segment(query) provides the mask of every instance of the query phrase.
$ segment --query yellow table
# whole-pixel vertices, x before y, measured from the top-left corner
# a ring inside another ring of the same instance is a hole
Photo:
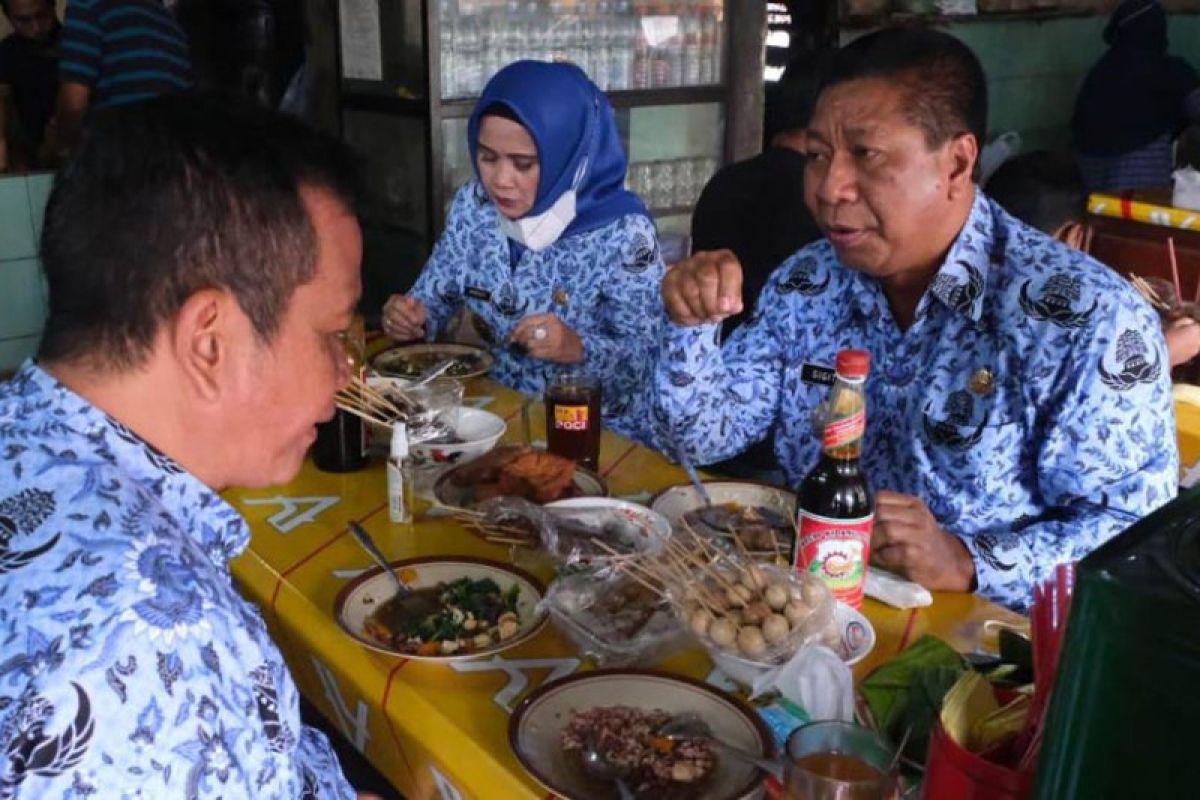
[[[302,692],[408,798],[539,798],[547,795],[525,772],[510,751],[506,731],[510,713],[528,690],[586,667],[552,628],[502,655],[445,667],[378,654],[359,645],[341,631],[333,617],[334,598],[347,581],[372,564],[348,533],[348,521],[360,521],[390,559],[430,555],[473,555],[507,561],[508,550],[475,537],[444,516],[423,516],[412,526],[393,525],[387,518],[384,469],[380,463],[347,475],[322,474],[308,462],[299,476],[285,487],[263,491],[231,490],[224,495],[246,516],[254,532],[249,550],[233,563],[233,574],[246,595],[259,604]],[[965,652],[985,642],[984,623],[991,618],[1020,622],[1018,617],[973,595],[938,595],[932,607],[918,611],[898,611],[868,600],[865,609],[879,635],[875,651],[856,669],[859,677],[926,632],[941,636]],[[602,441],[601,468],[612,493],[646,501],[650,492],[687,480],[682,471],[657,454],[607,432]],[[484,379],[471,382],[467,397],[511,422],[506,441],[519,441],[521,396]],[[701,679],[712,673],[711,662],[697,648],[664,661],[663,668]],[[533,416],[534,437],[545,432],[540,403]]]

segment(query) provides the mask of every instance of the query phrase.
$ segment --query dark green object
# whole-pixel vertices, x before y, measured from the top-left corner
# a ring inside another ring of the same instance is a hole
[[[1042,800],[1126,798],[1147,799],[1197,797],[1200,731],[1200,490],[1193,490],[1136,524],[1082,561],[1078,566],[1074,597],[1040,756],[1034,796]]]

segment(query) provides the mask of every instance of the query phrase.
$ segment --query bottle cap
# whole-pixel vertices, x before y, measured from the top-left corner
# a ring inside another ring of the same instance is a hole
[[[409,444],[407,438],[406,423],[399,421],[392,424],[392,436],[390,446],[389,458],[398,461],[407,458],[409,451]]]
[[[838,375],[846,378],[857,379],[865,378],[869,372],[870,358],[868,351],[848,349],[839,351],[836,361],[836,371]]]

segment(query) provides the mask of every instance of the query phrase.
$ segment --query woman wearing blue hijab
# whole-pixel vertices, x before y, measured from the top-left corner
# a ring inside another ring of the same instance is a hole
[[[562,364],[588,369],[603,382],[604,425],[627,435],[637,435],[633,405],[647,379],[662,317],[659,288],[664,272],[653,223],[639,198],[623,188],[627,164],[613,111],[606,97],[577,66],[523,60],[505,67],[488,82],[468,122],[468,144],[477,177],[458,190],[442,236],[410,293],[389,297],[383,315],[385,333],[396,339],[434,338],[464,304],[483,322],[496,363],[491,376],[525,394],[541,392]]]

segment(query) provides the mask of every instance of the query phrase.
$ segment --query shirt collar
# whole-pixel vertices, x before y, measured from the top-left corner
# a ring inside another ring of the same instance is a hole
[[[927,293],[953,311],[964,314],[976,322],[981,319],[984,301],[984,291],[988,283],[994,240],[994,220],[987,201],[982,192],[976,190],[971,210],[965,223],[932,281]],[[850,300],[859,312],[868,318],[882,313],[882,304],[887,303],[879,281],[857,270],[844,268],[851,275]]]
[[[928,293],[952,311],[963,314],[978,322],[982,316],[985,293],[989,278],[994,236],[994,221],[985,194],[976,190],[970,213],[962,229],[956,238],[945,260],[933,279]]]
[[[110,463],[159,500],[168,514],[190,535],[197,539],[217,567],[226,568],[229,560],[244,551],[249,541],[249,528],[238,512],[209,487],[188,472],[170,457],[160,452],[130,429],[69,389],[32,361],[26,361],[13,379],[19,418],[26,421],[41,420],[40,427],[50,433],[68,431],[86,440],[89,446],[87,453],[76,453],[76,458],[98,458]]]

